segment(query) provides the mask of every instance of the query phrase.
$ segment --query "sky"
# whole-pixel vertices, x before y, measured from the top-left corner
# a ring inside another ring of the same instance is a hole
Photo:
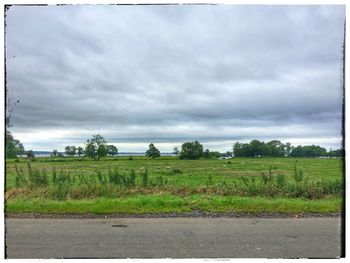
[[[104,136],[108,143],[116,145],[120,151],[140,152],[147,150],[148,144],[153,143],[161,152],[170,152],[184,142],[198,140],[208,149],[225,152],[231,150],[234,142],[248,142],[253,139],[265,141],[276,139],[296,145],[318,145],[331,149],[340,148],[342,137],[341,133],[342,107],[342,53],[345,7],[340,5],[316,6],[223,5],[139,5],[127,6],[105,5],[31,6],[12,6],[6,13],[6,62],[8,94],[15,100],[20,100],[13,110],[10,130],[23,144],[27,150],[63,150],[66,145],[84,146],[87,139],[98,133]]]

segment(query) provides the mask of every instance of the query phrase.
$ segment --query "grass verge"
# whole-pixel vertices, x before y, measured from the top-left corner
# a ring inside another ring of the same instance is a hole
[[[148,213],[189,212],[196,209],[213,212],[232,212],[267,213],[334,213],[341,212],[342,204],[342,198],[321,199],[315,200],[288,198],[273,198],[224,196],[216,196],[194,195],[185,197],[181,197],[173,195],[144,195],[142,196],[133,196],[122,198],[109,199],[103,198],[84,200],[69,200],[61,201],[46,199],[13,199],[6,202],[5,209],[6,213],[86,213],[99,214],[122,213],[139,214]]]

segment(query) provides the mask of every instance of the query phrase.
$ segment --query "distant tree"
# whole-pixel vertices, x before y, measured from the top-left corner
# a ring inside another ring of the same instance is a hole
[[[76,147],[74,146],[66,146],[65,149],[65,154],[70,156],[74,156],[76,153]]]
[[[35,155],[33,151],[32,150],[28,150],[30,151],[27,151],[27,158],[31,159],[35,158]]]
[[[207,158],[205,159],[210,158],[210,151],[211,150],[207,149],[203,152],[203,158]]]
[[[116,146],[112,145],[108,145],[107,147],[108,153],[110,156],[118,155],[118,148]]]
[[[285,150],[284,154],[286,155],[284,156],[289,156],[290,155],[292,150],[293,150],[293,146],[291,146],[291,143],[287,142],[289,143],[286,143],[284,148]]]
[[[277,140],[273,140],[271,141],[266,143],[266,144],[268,148],[268,156],[275,157],[283,157],[285,155],[285,151],[284,147],[286,147],[280,142],[282,141]]]
[[[178,155],[180,152],[178,148],[179,147],[174,147],[173,149],[173,153],[175,156],[179,156]]]
[[[331,157],[344,157],[344,153],[345,153],[343,149],[339,149],[335,150],[330,149],[329,153],[328,151],[328,156]]]
[[[104,157],[107,156],[108,152],[107,145],[103,144],[100,144],[97,148],[97,152],[98,160],[100,157]]]
[[[154,159],[158,157],[160,157],[160,151],[155,147],[153,143],[151,143],[150,145],[149,143],[149,148],[146,152],[146,156],[151,158]]]
[[[232,157],[233,156],[233,152],[229,151],[227,151],[225,155],[227,157]]]
[[[199,141],[196,141],[192,142],[187,142],[181,145],[180,159],[198,159],[203,156],[204,152],[203,149],[203,145],[198,142]]]
[[[301,146],[299,145],[293,149],[290,155],[294,157],[306,157],[311,158],[315,157],[328,156],[327,151],[325,148],[318,146],[313,145],[309,146]]]
[[[238,157],[253,157],[253,153],[252,153],[248,143],[243,143],[236,142],[233,147],[233,151],[235,156]]]
[[[264,156],[268,155],[268,152],[267,145],[265,145],[265,143],[258,140],[252,140],[249,144],[249,154],[251,157],[258,156]]]
[[[91,139],[87,140],[85,150],[85,154],[88,158],[89,157],[99,160],[102,156],[103,157],[107,155],[107,148],[106,143],[107,143],[103,136],[102,136],[99,134],[95,135],[93,135]]]
[[[208,149],[206,149],[203,153],[201,157],[207,159],[211,159],[215,158],[216,159],[222,156],[225,156],[226,158],[226,154],[221,154],[220,152],[216,151],[211,151]]]
[[[83,148],[79,146],[77,149],[77,153],[79,157],[84,153],[83,150]]]
[[[19,155],[24,154],[25,152],[24,148],[21,142],[13,137],[10,131],[6,129],[6,139],[5,154],[6,158],[16,158],[18,154]]]
[[[54,149],[51,155],[53,157],[57,157],[58,151],[55,149]]]

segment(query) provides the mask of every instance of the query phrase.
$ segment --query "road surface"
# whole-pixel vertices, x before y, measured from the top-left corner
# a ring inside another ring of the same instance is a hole
[[[22,219],[10,218],[6,219],[6,248],[7,258],[335,258],[341,256],[341,218],[317,218],[121,218],[99,219]]]

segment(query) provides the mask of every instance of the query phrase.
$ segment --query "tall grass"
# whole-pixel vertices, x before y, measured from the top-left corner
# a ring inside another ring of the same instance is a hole
[[[28,191],[17,191],[20,193],[29,193],[41,197],[45,197],[59,200],[104,197],[118,197],[130,194],[150,194],[165,193],[186,196],[196,194],[202,194],[232,196],[257,196],[273,198],[278,197],[318,199],[330,196],[336,196],[338,197],[343,195],[343,185],[342,181],[337,179],[329,180],[310,181],[303,171],[299,169],[295,162],[293,174],[288,178],[280,172],[276,174],[270,165],[267,173],[262,173],[258,176],[242,177],[228,182],[224,179],[220,181],[217,177],[213,180],[211,173],[208,176],[206,185],[194,187],[186,186],[179,186],[174,183],[170,184],[167,178],[160,176],[150,177],[150,173],[147,169],[143,168],[135,172],[134,168],[126,172],[121,173],[117,167],[112,168],[108,168],[107,173],[97,169],[94,174],[70,174],[62,170],[58,171],[53,167],[52,172],[48,173],[45,169],[39,170],[33,167],[28,163],[26,172],[15,164],[16,177],[15,189],[28,189]]]

